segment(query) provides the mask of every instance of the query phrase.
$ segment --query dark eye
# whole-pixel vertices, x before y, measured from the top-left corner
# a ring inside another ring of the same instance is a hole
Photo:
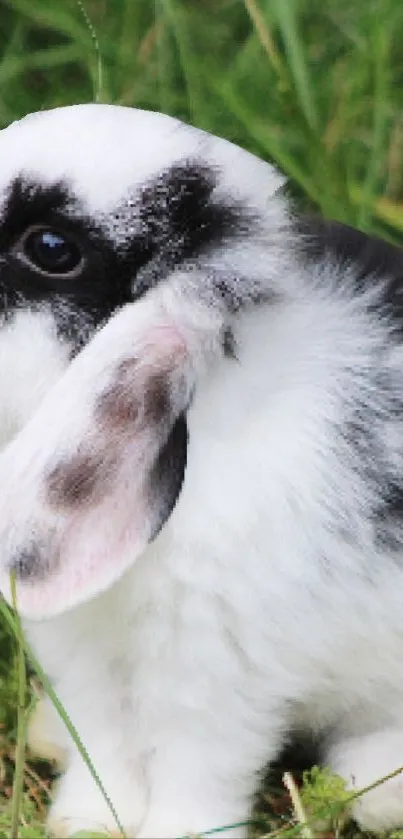
[[[59,231],[55,228],[38,226],[27,231],[20,242],[19,250],[32,265],[43,273],[60,276],[65,275],[76,275],[82,266],[83,256],[80,248],[72,236]]]

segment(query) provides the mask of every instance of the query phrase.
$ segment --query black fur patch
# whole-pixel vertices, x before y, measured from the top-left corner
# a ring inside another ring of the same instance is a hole
[[[180,264],[191,262],[201,255],[221,245],[234,236],[246,235],[250,231],[251,221],[245,210],[233,200],[218,200],[212,196],[217,182],[217,173],[205,164],[195,161],[175,164],[155,178],[141,190],[138,202],[141,232],[131,240],[128,252],[134,256],[143,253],[145,269],[141,273],[135,286],[136,294],[141,293],[143,284],[147,287],[159,281]]]
[[[374,529],[374,538],[377,548],[391,554],[401,553],[403,549],[403,477],[402,484],[398,484],[394,479],[390,480],[382,496],[373,521]]]
[[[160,451],[149,478],[148,490],[149,502],[149,507],[154,513],[153,529],[150,541],[156,537],[171,513],[178,499],[182,486],[185,474],[187,459],[188,429],[185,416],[181,415],[174,425],[165,446]]]
[[[88,338],[95,326],[102,322],[117,308],[131,299],[131,276],[112,245],[98,226],[82,214],[65,186],[61,184],[45,187],[23,179],[17,179],[12,186],[0,222],[0,252],[2,259],[0,266],[0,297],[3,301],[5,316],[12,314],[15,309],[28,307],[52,310],[61,334],[73,343],[74,349],[78,349],[82,342]],[[77,278],[49,277],[38,272],[17,255],[19,238],[33,224],[44,224],[74,238],[85,258],[83,269]]]
[[[340,265],[352,265],[355,269],[357,282],[364,282],[375,275],[399,278],[403,281],[403,249],[393,245],[383,240],[338,222],[314,217],[303,217],[297,221],[297,231],[301,236],[300,243],[306,255],[317,262],[322,260],[326,253],[336,259]]]
[[[11,186],[0,220],[0,307],[3,301],[3,317],[12,314],[18,307],[51,308],[61,334],[74,344],[75,350],[88,339],[94,328],[106,320],[116,309],[140,296],[183,263],[189,271],[193,261],[233,236],[246,235],[251,221],[236,203],[229,200],[218,201],[212,195],[217,179],[216,172],[202,163],[189,162],[174,165],[151,180],[113,213],[96,220],[86,215],[63,182],[46,187],[24,177],[17,178]],[[72,237],[84,256],[83,269],[77,278],[46,277],[18,256],[18,240],[30,226],[39,224],[47,225]]]
[[[403,552],[403,475],[397,474],[393,464],[393,452],[388,451],[388,422],[401,425],[403,446],[403,388],[396,379],[392,383],[387,365],[382,358],[382,351],[373,356],[372,366],[367,375],[367,395],[357,390],[357,403],[346,410],[346,418],[341,430],[340,457],[349,458],[349,452],[345,450],[344,443],[354,454],[353,462],[363,481],[363,495],[367,489],[372,502],[367,501],[364,515],[369,515],[375,545],[382,551],[393,554]],[[385,323],[385,346],[394,341],[400,344],[402,340],[403,316],[403,249],[336,222],[328,222],[320,219],[304,218],[296,223],[301,255],[319,265],[326,256],[342,268],[351,268],[352,294],[359,293],[373,286],[377,287],[377,296],[368,308],[374,318]],[[332,282],[338,282],[338,274],[334,272]],[[392,329],[393,335],[386,333],[386,329]]]
[[[403,476],[400,472],[401,453],[398,441],[400,434],[403,447],[403,393],[396,392],[394,383],[390,382],[382,369],[383,360],[380,354],[373,358],[372,369],[368,369],[366,376],[366,393],[357,388],[354,403],[351,403],[351,393],[346,394],[345,420],[336,433],[336,451],[342,465],[347,464],[360,480],[362,487],[355,497],[355,503],[351,504],[348,495],[338,498],[338,507],[344,511],[345,531],[349,539],[356,543],[362,525],[366,528],[365,539],[370,538],[376,548],[384,553],[397,554],[403,552]],[[354,521],[354,509],[360,520]]]
[[[321,262],[327,255],[341,267],[353,266],[355,287],[359,292],[380,280],[382,284],[381,304],[393,320],[398,320],[403,326],[403,249],[399,247],[338,222],[325,220],[320,218],[306,217],[296,221],[296,231],[300,236],[298,242],[301,254],[313,262]]]

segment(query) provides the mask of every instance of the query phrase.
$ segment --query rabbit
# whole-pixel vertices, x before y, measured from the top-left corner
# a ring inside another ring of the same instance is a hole
[[[10,603],[10,571],[15,575],[19,608],[30,643],[73,722],[128,836],[140,839],[180,837],[222,827],[221,836],[244,839],[262,769],[275,760],[293,732],[310,732],[320,740],[321,760],[357,791],[403,765],[403,363],[402,250],[342,225],[299,215],[276,168],[233,145],[163,114],[96,104],[66,107],[27,116],[0,133],[0,278],[2,319],[0,333],[0,590]],[[78,751],[44,706],[32,742],[54,748],[67,764],[49,812],[48,830],[59,837],[93,829],[118,833],[116,822]],[[403,777],[398,775],[354,800],[352,814],[362,826],[377,831],[403,824]]]

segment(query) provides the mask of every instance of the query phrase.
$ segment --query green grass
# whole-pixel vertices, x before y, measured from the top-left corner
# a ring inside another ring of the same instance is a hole
[[[403,15],[399,0],[194,0],[87,0],[86,8],[98,34],[103,63],[103,84],[100,96],[103,101],[163,110],[235,141],[279,165],[290,176],[296,195],[325,214],[399,240],[403,234],[402,175],[403,116],[402,57]],[[74,0],[0,0],[0,124],[5,124],[31,110],[93,99],[97,88],[97,57],[86,19]]]
[[[72,0],[0,0],[0,127],[30,111],[72,103],[95,100],[162,110],[234,141],[279,166],[289,177],[293,194],[302,205],[403,244],[403,11],[401,0],[160,0],[86,0],[85,7],[97,34],[102,62],[102,84],[99,90],[99,54],[82,8]],[[10,802],[16,732],[17,670],[13,641],[5,623],[0,622],[0,807],[0,839],[10,836],[11,806]],[[21,837],[43,837],[42,820],[49,789],[49,767],[28,761],[25,766]],[[265,813],[264,830],[269,833],[290,822],[288,800],[278,780],[267,784],[260,804]],[[360,835],[353,825],[343,828],[344,837]]]

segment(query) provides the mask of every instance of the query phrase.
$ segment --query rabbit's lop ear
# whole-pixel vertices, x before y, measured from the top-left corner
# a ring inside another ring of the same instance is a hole
[[[168,316],[145,297],[116,314],[74,360],[64,375],[44,401],[35,416],[1,456],[0,463],[4,499],[0,527],[3,572],[1,585],[7,596],[7,572],[14,570],[18,583],[18,602],[23,614],[33,617],[48,616],[87,600],[116,581],[160,531],[175,506],[185,475],[187,447],[186,412],[193,388],[190,346]]]

